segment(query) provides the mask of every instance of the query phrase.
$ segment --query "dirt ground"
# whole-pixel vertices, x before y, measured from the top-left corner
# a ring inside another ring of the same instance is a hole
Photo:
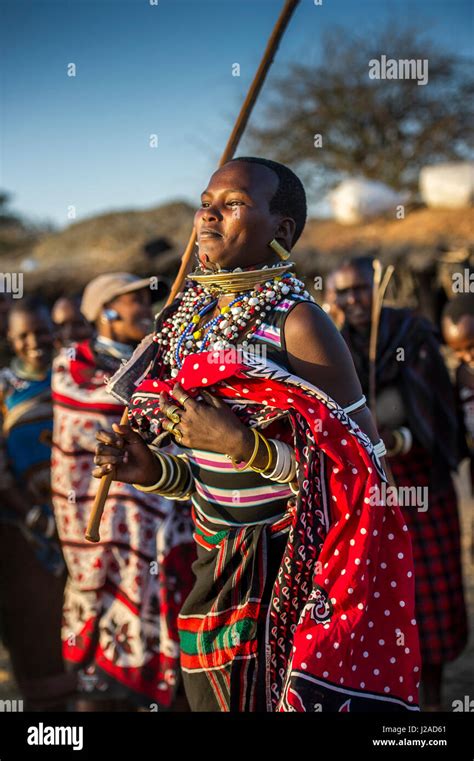
[[[456,484],[460,498],[460,509],[462,529],[465,594],[469,611],[470,627],[471,631],[468,646],[462,655],[455,661],[447,665],[445,672],[443,704],[446,711],[451,711],[454,700],[464,700],[466,696],[470,699],[474,699],[474,564],[471,556],[472,548],[472,533],[474,501],[468,493],[467,468],[467,462],[465,462],[456,480]],[[7,652],[0,643],[0,699],[12,699],[20,697],[12,676]]]

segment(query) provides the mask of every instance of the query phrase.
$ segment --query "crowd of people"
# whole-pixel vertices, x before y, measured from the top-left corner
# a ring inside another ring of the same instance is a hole
[[[468,633],[462,574],[458,500],[452,477],[463,459],[474,454],[474,293],[454,297],[444,309],[441,336],[436,326],[410,309],[382,307],[375,365],[376,405],[368,409],[374,265],[369,257],[346,260],[325,281],[336,319],[325,313],[295,273],[290,253],[305,226],[305,188],[290,169],[273,161],[248,157],[231,160],[212,175],[195,216],[197,247],[195,266],[171,305],[153,304],[149,279],[118,271],[93,278],[79,299],[61,296],[50,309],[39,297],[12,298],[0,294],[1,359],[0,524],[0,630],[27,710],[379,711],[442,710],[443,666],[463,653]],[[113,475],[97,545],[83,538],[100,478]],[[439,347],[442,338],[459,362],[452,382]],[[395,502],[383,496],[388,486],[396,490]],[[128,424],[119,423],[127,405]]]

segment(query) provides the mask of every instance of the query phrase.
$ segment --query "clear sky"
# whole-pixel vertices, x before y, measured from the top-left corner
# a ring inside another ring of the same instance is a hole
[[[13,208],[35,219],[48,219],[60,226],[68,224],[67,209],[74,204],[78,219],[109,210],[150,207],[172,199],[185,199],[195,204],[219,158],[284,0],[158,0],[156,7],[147,0],[0,0],[2,11],[2,84],[1,187],[13,194]],[[432,38],[445,48],[472,56],[472,2],[468,0],[324,0],[320,7],[311,0],[301,0],[281,45],[267,81],[284,72],[289,61],[318,62],[320,35],[336,24],[363,31],[392,19],[427,28]],[[158,134],[158,148],[149,148],[149,134]],[[232,63],[240,63],[241,77],[232,77]],[[67,65],[76,64],[76,77],[67,77]],[[261,102],[252,118],[259,119]],[[245,140],[237,153],[245,154]]]

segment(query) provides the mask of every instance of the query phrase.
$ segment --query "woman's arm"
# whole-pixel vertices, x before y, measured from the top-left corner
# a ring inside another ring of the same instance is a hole
[[[284,329],[284,339],[290,367],[296,374],[324,391],[342,407],[348,406],[362,397],[363,393],[349,349],[338,330],[326,313],[313,304],[307,302],[303,302],[292,309],[285,320]],[[369,437],[374,444],[381,439],[368,406],[349,415]]]

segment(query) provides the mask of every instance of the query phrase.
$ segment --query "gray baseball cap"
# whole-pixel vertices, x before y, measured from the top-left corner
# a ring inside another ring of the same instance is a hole
[[[81,304],[81,312],[89,322],[95,322],[104,306],[115,298],[123,294],[150,287],[150,278],[141,278],[130,273],[121,272],[100,275],[89,282],[84,291]]]

